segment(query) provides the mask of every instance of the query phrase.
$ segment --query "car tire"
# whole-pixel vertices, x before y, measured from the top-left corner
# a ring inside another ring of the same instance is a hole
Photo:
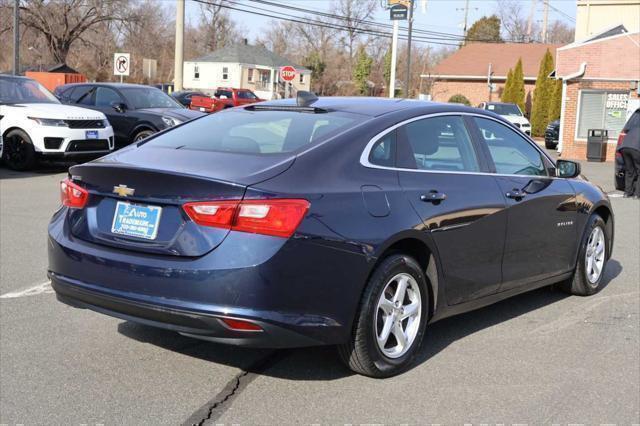
[[[602,218],[596,214],[592,214],[588,221],[582,238],[575,270],[572,278],[562,283],[559,287],[564,291],[573,295],[588,296],[596,293],[601,290],[604,284],[604,279],[608,257],[610,251],[609,244],[609,237],[606,230],[606,225]],[[599,272],[596,270],[599,266]]]
[[[3,162],[11,169],[19,171],[25,171],[33,169],[37,164],[37,155],[35,149],[31,140],[27,133],[19,129],[15,129],[7,133],[4,138],[4,144],[2,156]]]
[[[371,276],[363,295],[359,310],[355,319],[352,334],[348,343],[339,346],[338,351],[343,362],[352,370],[360,374],[376,378],[388,377],[401,373],[410,366],[420,348],[429,314],[429,293],[425,273],[412,257],[401,254],[395,254],[384,259]],[[398,292],[401,282],[405,282],[404,297],[400,297]],[[398,339],[397,335],[404,335],[405,345]],[[409,316],[410,310],[415,315]]]
[[[135,143],[140,141],[150,136],[155,133],[153,130],[144,129],[146,130],[142,130],[135,134],[133,141]]]

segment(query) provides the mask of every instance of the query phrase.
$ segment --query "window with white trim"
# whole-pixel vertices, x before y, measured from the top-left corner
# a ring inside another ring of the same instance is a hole
[[[587,139],[589,129],[604,129],[608,130],[609,138],[615,139],[624,126],[626,119],[626,113],[629,96],[629,92],[613,91],[581,91],[580,96],[580,103],[577,120],[577,138]]]

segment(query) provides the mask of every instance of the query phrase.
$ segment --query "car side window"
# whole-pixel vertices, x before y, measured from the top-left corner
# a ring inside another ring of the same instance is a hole
[[[79,97],[75,103],[82,105],[93,106],[94,106],[94,94],[95,90],[91,87],[87,87],[85,92],[79,95]]]
[[[104,87],[97,87],[95,95],[95,106],[100,107],[110,107],[114,102],[119,103],[123,103],[122,98],[113,89]]]
[[[478,160],[471,139],[461,116],[452,115],[428,118],[412,122],[400,128],[398,136],[406,141],[405,146],[412,152],[408,155],[403,155],[404,163],[400,167],[411,168],[416,168],[420,170],[449,171],[463,171],[474,172],[480,170]]]
[[[81,97],[91,90],[91,87],[83,86],[78,86],[80,87],[75,87],[63,93],[67,101],[71,103],[76,103],[79,101]]]
[[[368,160],[371,164],[388,167],[394,167],[395,165],[396,150],[395,145],[396,135],[396,131],[391,131],[375,142],[370,151]]]
[[[491,157],[495,165],[497,173],[501,174],[546,176],[547,173],[544,160],[540,152],[514,130],[493,120],[476,117],[473,118],[478,127],[481,135],[483,139],[486,143]]]

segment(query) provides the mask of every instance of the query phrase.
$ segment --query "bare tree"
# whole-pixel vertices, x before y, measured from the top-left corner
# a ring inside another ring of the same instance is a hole
[[[349,72],[351,75],[354,53],[354,47],[360,36],[359,30],[369,27],[365,21],[369,20],[373,15],[379,3],[375,0],[338,0],[334,7],[335,14],[343,17],[346,19],[339,19],[336,23],[347,27],[346,31],[342,33],[341,42],[348,52],[349,64],[350,68]]]
[[[565,44],[573,42],[575,37],[575,28],[570,26],[563,22],[556,20],[551,23],[548,28],[547,35],[547,39],[548,43],[557,44]]]
[[[503,37],[507,41],[514,41],[521,42],[528,41],[527,34],[528,24],[527,19],[522,15],[524,14],[521,3],[516,0],[497,0],[497,13],[501,21],[502,27]],[[540,33],[538,26],[535,22],[532,23],[531,38],[533,39],[537,37]]]
[[[35,0],[22,0],[20,8],[21,12],[21,22],[27,27],[42,34],[52,55],[53,59],[57,62],[65,63],[72,45],[78,41],[87,39],[87,33],[97,27],[100,23],[124,19],[120,12],[125,9],[126,0],[59,0],[55,1]]]
[[[222,8],[223,0],[212,0],[206,4],[200,4],[200,23],[198,28],[201,34],[203,45],[205,51],[213,51],[228,45],[240,42],[246,32],[238,27],[237,23],[231,19],[227,10]]]

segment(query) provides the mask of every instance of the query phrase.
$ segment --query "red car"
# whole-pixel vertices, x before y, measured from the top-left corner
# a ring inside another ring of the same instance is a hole
[[[210,113],[217,112],[224,109],[265,101],[258,97],[249,89],[222,88],[218,88],[213,97],[205,96],[192,96],[191,102],[189,108],[193,110]]]

